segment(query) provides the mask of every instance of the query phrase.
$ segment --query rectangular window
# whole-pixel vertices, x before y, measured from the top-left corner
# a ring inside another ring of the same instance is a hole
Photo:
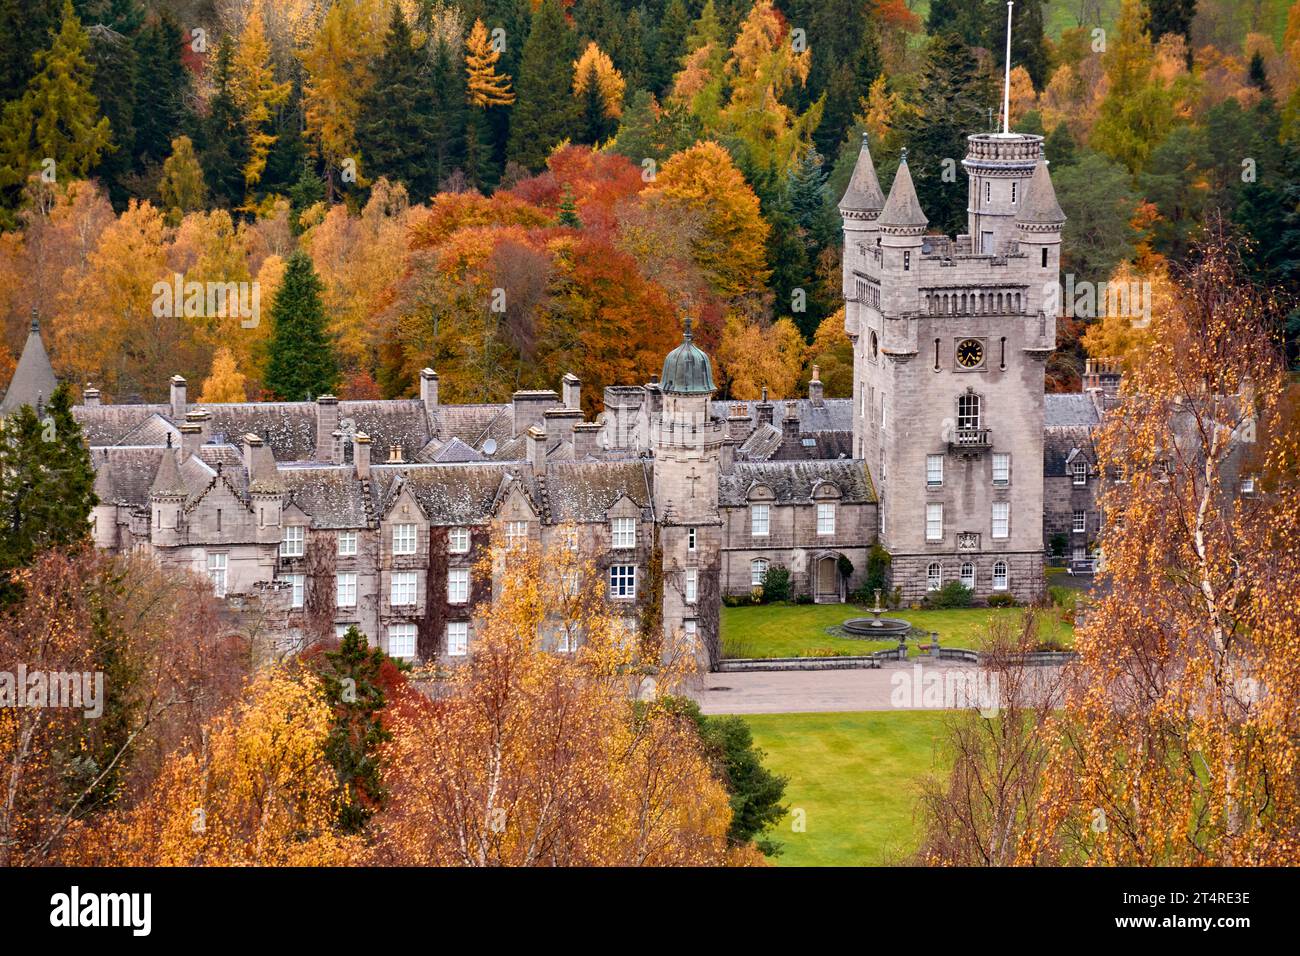
[[[345,637],[348,630],[351,625],[344,623],[336,624],[334,629],[336,638],[341,639]]]
[[[768,505],[751,505],[751,536],[769,536],[769,525],[770,511]]]
[[[227,592],[228,553],[223,552],[207,554],[207,570],[216,596],[224,598]]]
[[[943,537],[943,503],[928,503],[926,507],[926,541],[941,541]]]
[[[357,598],[357,574],[353,572],[339,572],[336,577],[336,606],[341,608],[346,607],[355,607]]]
[[[528,537],[528,521],[511,521],[506,523],[506,543],[507,549],[526,548]]]
[[[286,557],[302,557],[305,552],[305,526],[288,526],[284,528],[284,536],[281,546],[281,556]]]
[[[617,599],[630,599],[635,598],[636,588],[636,567],[632,565],[612,565],[609,569],[610,597]]]
[[[817,504],[817,534],[822,536],[835,535],[835,504]]]
[[[416,554],[416,526],[413,522],[393,525],[393,554],[402,555]]]
[[[926,483],[928,487],[940,487],[943,483],[943,473],[944,457],[940,454],[929,454],[926,459]]]
[[[393,623],[388,627],[389,643],[388,654],[396,658],[414,658],[416,649],[416,625],[412,623]]]
[[[694,568],[686,569],[685,576],[685,599],[687,603],[695,603],[697,600],[698,578],[698,570]]]
[[[1079,486],[1086,485],[1087,481],[1088,466],[1086,461],[1075,461],[1072,465],[1073,484]]]
[[[687,529],[687,543],[688,551],[695,551],[697,546],[697,529],[693,527]]]
[[[463,656],[467,654],[468,646],[468,630],[469,626],[467,622],[449,622],[447,626],[447,655],[452,656]]]
[[[1018,184],[1014,179],[1011,183],[1011,204],[1016,204],[1017,200],[1017,188]]]
[[[450,553],[461,554],[468,553],[470,546],[470,532],[468,528],[458,527],[450,529],[448,535],[448,549]]]
[[[305,605],[305,574],[290,574],[287,578],[291,585],[291,608],[303,608]]]
[[[339,531],[337,542],[338,546],[337,552],[339,556],[353,556],[357,555],[358,547],[358,533],[355,531]]]
[[[1081,563],[1085,561],[1087,556],[1086,548],[1085,546],[1077,545],[1072,550],[1072,560],[1076,563]]]
[[[905,250],[903,254],[903,271],[910,271],[910,251]]]
[[[691,618],[683,621],[683,633],[685,638],[688,643],[688,647],[693,647],[697,636],[697,622]]]
[[[448,573],[448,602],[454,604],[464,604],[468,602],[469,586],[469,569],[465,568],[450,569]]]
[[[882,394],[881,403],[881,415],[880,424],[881,430],[885,430],[887,427],[887,409],[884,403],[884,398]]]
[[[612,523],[613,547],[617,549],[630,549],[636,547],[636,533],[635,520],[631,518],[613,518]]]
[[[1242,494],[1249,495],[1253,494],[1255,490],[1255,482],[1253,477],[1243,477],[1240,482],[1240,489]]]
[[[765,559],[755,559],[751,564],[751,587],[760,587],[763,585],[765,576],[769,566],[769,562]]]
[[[1077,534],[1086,532],[1086,512],[1083,510],[1074,510],[1072,516],[1072,532]]]
[[[407,605],[414,605],[416,601],[416,572],[393,572],[391,580],[390,593],[390,604],[394,606]]]
[[[1004,486],[1009,484],[1010,459],[1010,453],[993,453],[992,458],[992,480],[994,485],[999,486]]]
[[[1002,561],[996,561],[993,567],[992,574],[992,588],[995,590],[1007,590],[1008,586],[1008,567],[1006,563]]]
[[[568,550],[576,553],[579,549],[579,532],[577,527],[570,526],[565,529],[564,534],[564,543]]]
[[[557,651],[560,653],[570,653],[577,650],[578,642],[577,635],[571,631],[567,626],[562,626],[557,639]]]
[[[1004,539],[1009,537],[1010,502],[999,501],[992,504],[992,539]]]

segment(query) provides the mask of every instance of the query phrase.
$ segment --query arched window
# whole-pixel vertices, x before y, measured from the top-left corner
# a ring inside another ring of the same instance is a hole
[[[957,425],[958,429],[979,429],[981,425],[981,401],[979,395],[969,392],[958,396]]]
[[[764,582],[764,577],[769,567],[769,561],[765,559],[756,559],[751,562],[751,586],[756,587],[762,586]]]
[[[927,591],[937,591],[941,589],[942,585],[942,565],[938,562],[931,562],[927,568]]]
[[[960,578],[962,585],[968,589],[974,589],[975,585],[975,568],[972,562],[967,561],[962,563],[960,570]]]
[[[993,564],[992,579],[992,588],[995,590],[1006,590],[1008,587],[1008,567],[1005,561],[999,560]]]

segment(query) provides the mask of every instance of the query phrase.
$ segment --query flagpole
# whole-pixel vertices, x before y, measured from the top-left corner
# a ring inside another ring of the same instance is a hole
[[[1008,6],[1004,87],[1003,110],[1003,135],[1009,134],[1009,109],[1011,42],[1013,0],[1008,0]]]

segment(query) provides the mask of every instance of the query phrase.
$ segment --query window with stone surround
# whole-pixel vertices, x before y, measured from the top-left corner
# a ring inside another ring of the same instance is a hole
[[[1009,538],[1010,502],[997,501],[992,503],[992,524],[991,531],[993,539],[1004,539]]]
[[[835,510],[836,506],[832,503],[818,503],[817,508],[817,535],[822,536],[831,536],[835,534],[836,515]]]
[[[348,607],[355,607],[357,602],[357,574],[353,572],[339,572],[336,577],[336,606],[341,608]]]
[[[416,624],[407,622],[389,624],[388,629],[388,654],[393,657],[407,659],[415,657],[416,647]]]
[[[339,556],[353,556],[357,555],[358,549],[358,533],[355,531],[340,531],[337,537],[337,552]]]
[[[281,544],[281,556],[286,557],[302,557],[305,552],[305,526],[299,525],[291,525],[284,528],[284,537]]]
[[[698,570],[695,568],[690,568],[685,571],[685,600],[688,604],[697,602],[698,580]]]
[[[634,599],[636,594],[636,565],[610,565],[609,572],[610,597],[614,599]]]
[[[448,535],[448,551],[451,553],[461,554],[468,553],[470,546],[470,532],[468,528],[460,527],[454,527],[449,530]]]
[[[528,521],[510,521],[505,523],[506,549],[526,548],[528,539]]]
[[[208,552],[206,561],[208,575],[212,583],[215,596],[224,598],[227,592],[228,554],[224,552]]]
[[[926,541],[941,541],[943,537],[943,503],[931,502],[926,505]]]
[[[1073,485],[1080,486],[1086,485],[1088,473],[1088,465],[1086,461],[1082,460],[1077,460],[1072,463],[1071,469],[1072,471]]]
[[[469,592],[469,581],[470,571],[466,568],[454,568],[448,570],[448,602],[454,604],[464,604],[468,602]]]
[[[960,579],[963,586],[972,590],[975,588],[976,578],[974,563],[968,561],[962,563],[960,567]]]
[[[400,571],[392,573],[390,589],[390,604],[394,606],[411,605],[416,604],[416,572],[404,572]]]
[[[1010,465],[1011,457],[1009,453],[996,453],[992,454],[992,481],[995,486],[1004,486],[1009,484]]]
[[[291,608],[299,609],[305,607],[305,574],[299,573],[287,575],[287,579],[291,586]]]
[[[1077,534],[1086,533],[1086,512],[1083,510],[1074,510],[1072,516],[1072,532]]]
[[[394,555],[408,555],[416,553],[416,525],[412,523],[402,523],[393,525],[393,542],[392,550]]]
[[[1008,566],[1005,561],[999,560],[993,564],[992,579],[992,588],[995,590],[1006,590],[1008,587]]]
[[[942,454],[929,454],[926,458],[926,483],[928,487],[939,487],[943,485],[944,457]]]
[[[942,565],[938,562],[933,562],[928,565],[926,577],[928,591],[939,591],[942,587]]]
[[[463,656],[467,654],[468,644],[468,632],[469,626],[467,622],[449,622],[447,626],[447,655],[452,656]]]
[[[621,517],[612,519],[612,529],[613,549],[630,549],[636,547],[636,534],[635,519],[626,517]]]
[[[758,587],[762,586],[764,582],[764,577],[769,567],[769,562],[765,559],[756,559],[751,562],[751,587]]]
[[[751,536],[764,537],[769,536],[770,520],[770,507],[765,504],[755,504],[750,507],[751,525]]]

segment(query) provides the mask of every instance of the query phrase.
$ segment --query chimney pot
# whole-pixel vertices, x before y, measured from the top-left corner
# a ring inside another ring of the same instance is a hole
[[[353,437],[353,450],[354,466],[356,477],[361,480],[369,480],[370,474],[371,439],[365,432],[357,432]]]
[[[185,417],[187,409],[187,384],[185,378],[179,375],[173,375],[170,380],[170,396],[171,414],[173,418],[179,420]]]

